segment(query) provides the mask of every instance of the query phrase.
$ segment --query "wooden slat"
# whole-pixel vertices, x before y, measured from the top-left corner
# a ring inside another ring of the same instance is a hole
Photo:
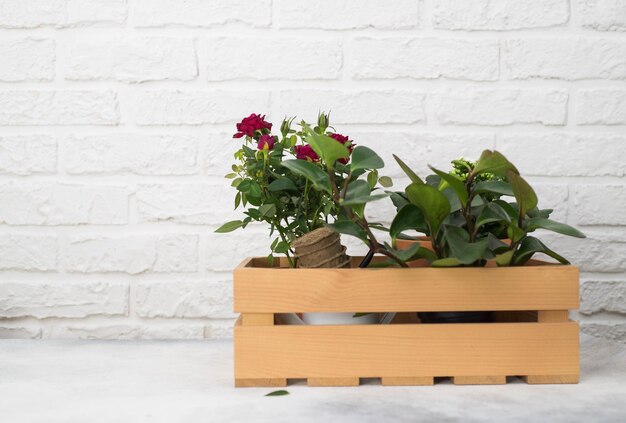
[[[283,387],[287,386],[287,379],[275,378],[251,379],[235,378],[235,387]]]
[[[539,311],[538,310],[537,319],[538,322],[547,323],[564,322],[568,321],[568,310],[543,310]]]
[[[381,384],[384,386],[428,386],[434,384],[434,377],[381,377]]]
[[[426,325],[420,324],[328,326],[265,326],[247,327],[239,324],[235,326],[235,378],[323,378],[433,377],[491,375],[575,375],[579,373],[578,326],[576,322],[557,323],[507,323]]]
[[[401,269],[397,268],[375,269],[302,269],[253,267],[262,259],[249,259],[234,271],[234,310],[241,313],[342,312],[472,311],[523,310],[558,310],[577,309],[579,302],[578,268],[574,266],[552,265],[539,265],[516,267],[486,268],[419,268]]]
[[[524,380],[529,384],[575,384],[579,383],[579,374],[574,374],[570,375],[533,375],[524,377]]]
[[[245,326],[269,326],[274,325],[274,313],[242,313],[241,316],[241,324]]]
[[[456,385],[487,385],[502,384],[506,384],[506,375],[502,376],[457,376],[453,377],[453,383]]]
[[[321,387],[344,386],[359,386],[361,380],[357,377],[345,377],[333,378],[329,377],[321,378],[318,377],[314,378],[307,378],[307,386]]]

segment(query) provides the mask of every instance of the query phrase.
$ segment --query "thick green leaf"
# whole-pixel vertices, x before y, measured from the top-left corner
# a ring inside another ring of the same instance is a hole
[[[298,191],[298,189],[294,182],[291,179],[284,177],[275,180],[268,185],[268,190],[272,192],[281,191],[285,190],[286,191]]]
[[[426,225],[424,215],[419,207],[413,204],[408,203],[400,209],[394,218],[390,227],[390,235],[393,240],[397,238],[400,233],[406,230],[413,229],[418,231],[422,231]]]
[[[537,195],[529,184],[519,175],[511,171],[507,171],[507,178],[510,183],[516,199],[520,215],[525,216],[530,211],[534,209],[537,205]]]
[[[246,222],[244,222],[240,220],[236,220],[225,223],[217,229],[214,231],[217,233],[225,233],[233,231],[237,229],[246,225]]]
[[[464,208],[467,204],[468,200],[468,193],[465,184],[458,176],[447,173],[430,166],[431,170],[436,174],[441,177],[441,179],[447,183],[451,189],[455,192]]]
[[[344,205],[348,205],[352,206],[365,204],[365,203],[378,200],[389,197],[389,194],[376,194],[372,195],[369,195],[361,197],[356,197],[348,199],[347,199],[341,203]]]
[[[367,235],[365,231],[359,226],[355,222],[348,220],[339,220],[331,224],[325,225],[335,231],[339,233],[357,237],[367,243]]]
[[[385,242],[385,246],[387,250],[395,255],[399,259],[404,262],[416,260],[422,258],[426,259],[431,262],[437,259],[435,253],[427,248],[421,247],[419,243],[413,243],[410,247],[401,250],[395,249]]]
[[[510,250],[502,254],[496,256],[496,264],[499,266],[510,266],[515,250]]]
[[[450,212],[450,204],[445,195],[435,188],[429,185],[417,183],[411,183],[406,189],[407,196],[410,202],[420,208],[425,218],[430,230],[430,235],[434,237],[438,234],[441,225]]]
[[[472,173],[476,175],[484,173],[489,173],[500,176],[507,176],[507,172],[513,172],[519,175],[519,173],[515,166],[511,163],[500,153],[498,151],[484,150],[476,164]]]
[[[510,185],[510,184],[504,181],[489,180],[487,181],[480,181],[476,183],[473,189],[476,194],[486,193],[490,193],[509,196],[513,196],[514,194]]]
[[[306,137],[307,142],[319,156],[326,165],[328,169],[333,169],[335,162],[339,159],[350,157],[350,152],[347,147],[332,138],[322,134],[318,134],[313,131],[309,130]]]
[[[482,258],[487,248],[487,239],[472,243],[467,241],[468,234],[464,229],[450,226],[446,226],[446,239],[452,255],[464,264],[471,264]]]
[[[586,235],[575,228],[566,224],[543,218],[531,218],[527,220],[527,224],[525,228],[527,232],[531,232],[537,229],[544,229],[552,231],[558,233],[574,237],[582,238],[586,238]]]
[[[514,255],[512,261],[513,265],[523,265],[528,262],[535,253],[543,253],[555,259],[563,264],[569,264],[569,261],[550,249],[538,239],[534,237],[528,236],[522,242],[519,248]]]
[[[407,204],[409,204],[409,200],[405,197],[403,193],[397,192],[385,191],[390,194],[390,197],[392,202],[396,208],[396,210],[399,210]]]
[[[496,222],[510,222],[510,218],[507,212],[499,205],[495,203],[491,202],[484,205],[481,212],[476,221],[476,229],[486,224]]]
[[[414,172],[398,157],[394,154],[393,157],[404,172],[410,179],[413,183],[423,184],[423,182],[421,178]]]
[[[511,221],[507,228],[507,234],[508,238],[512,240],[514,243],[518,242],[526,235],[526,231],[522,229],[517,226],[517,222]]]
[[[277,396],[282,396],[289,395],[289,392],[285,390],[276,390],[278,391],[273,391],[265,395],[266,397]]]
[[[358,146],[353,149],[350,165],[350,170],[353,172],[357,170],[364,169],[379,169],[384,167],[384,163],[382,159],[372,150],[367,147],[363,146]]]
[[[389,188],[393,186],[393,182],[391,178],[387,176],[383,176],[379,177],[378,181],[381,186],[385,188]]]
[[[445,258],[433,261],[431,264],[432,267],[453,267],[462,266],[463,264],[462,262],[457,259],[453,257],[449,257],[451,258]]]
[[[536,208],[528,212],[528,216],[532,218],[541,218],[548,219],[553,211],[553,209],[540,209]]]
[[[317,190],[324,191],[330,194],[332,193],[330,180],[327,174],[315,164],[304,160],[287,160],[282,162],[282,165],[297,174],[306,177],[313,185]]]

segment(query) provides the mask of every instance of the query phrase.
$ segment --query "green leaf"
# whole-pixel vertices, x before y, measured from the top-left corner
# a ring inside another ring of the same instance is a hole
[[[289,395],[289,392],[285,390],[277,390],[264,395],[267,397],[278,396],[282,396]]]
[[[217,229],[214,231],[217,233],[225,233],[233,231],[237,229],[246,225],[246,223],[240,220],[235,220],[226,223],[221,226]]]
[[[480,181],[476,183],[473,189],[475,193],[479,194],[482,193],[490,193],[509,196],[513,196],[514,194],[510,184],[504,181],[489,180],[487,181]]]
[[[260,185],[256,182],[252,182],[250,185],[250,189],[248,193],[249,196],[252,197],[260,198],[262,195],[262,191]]]
[[[449,257],[451,258],[445,258],[433,261],[431,264],[432,267],[454,267],[461,266],[464,264],[457,259],[453,257]]]
[[[381,186],[385,188],[389,188],[393,186],[393,182],[391,178],[387,176],[381,176],[378,180],[378,181]]]
[[[436,254],[432,251],[428,249],[423,247],[417,242],[409,246],[408,248],[399,250],[392,247],[386,242],[384,244],[387,250],[392,253],[403,262],[411,261],[416,260],[422,258],[426,259],[431,262],[437,259]]]
[[[507,228],[507,234],[508,238],[514,242],[518,242],[526,235],[526,231],[525,231],[517,226],[517,222],[511,222]]]
[[[367,176],[367,181],[370,188],[370,189],[374,189],[377,183],[378,179],[378,173],[376,170],[372,170],[374,171],[369,172]]]
[[[436,237],[443,222],[450,212],[450,204],[445,195],[435,188],[429,185],[416,183],[411,183],[406,189],[407,196],[410,202],[420,208],[424,216],[429,227],[430,236]]]
[[[511,186],[515,196],[519,211],[520,216],[525,216],[530,211],[534,209],[537,205],[537,198],[536,194],[530,185],[518,174],[509,170],[507,173],[507,178]]]
[[[236,187],[237,189],[238,190],[242,192],[246,192],[246,193],[250,191],[251,184],[252,182],[251,181],[246,179],[247,180],[240,181]],[[235,183],[236,180],[232,182]]]
[[[268,190],[272,192],[281,191],[298,191],[298,189],[294,182],[290,178],[282,177],[275,180],[268,185]]]
[[[259,207],[259,211],[262,217],[270,217],[275,215],[276,213],[276,208],[275,204],[271,203],[269,204],[264,204]]]
[[[408,203],[400,209],[392,221],[389,232],[392,240],[396,239],[400,233],[406,230],[413,229],[422,232],[426,224],[424,216],[420,208],[413,204]]]
[[[280,254],[285,253],[289,250],[289,244],[283,241],[280,241],[273,249],[273,251]]]
[[[327,224],[326,226],[338,233],[344,234],[357,237],[367,243],[367,235],[365,231],[359,226],[355,222],[348,220],[339,220],[331,224]]]
[[[541,218],[548,219],[553,211],[553,209],[540,209],[536,208],[528,212],[528,216],[532,218]]]
[[[506,211],[496,203],[486,203],[476,221],[476,229],[488,223],[499,222],[510,222],[510,218]]]
[[[398,157],[394,154],[393,157],[404,172],[410,179],[413,183],[423,184],[424,183],[420,177],[414,172]]]
[[[373,194],[375,195],[371,195],[360,197],[356,197],[349,199],[347,199],[341,203],[344,205],[348,205],[353,206],[365,204],[365,203],[378,200],[389,197],[389,194]]]
[[[225,178],[229,179],[233,179],[237,177],[237,174],[235,173],[230,173],[225,175]]]
[[[350,157],[350,150],[342,144],[336,140],[325,135],[314,132],[308,127],[306,141],[320,157],[328,169],[332,169],[335,163],[338,159]]]
[[[237,209],[241,202],[241,196],[242,196],[241,192],[237,192],[236,196],[235,197],[235,207],[233,208]]]
[[[299,160],[287,160],[282,162],[282,165],[297,174],[306,177],[313,185],[315,189],[326,192],[330,195],[332,193],[330,180],[327,174],[315,164],[304,160]]]
[[[382,159],[372,150],[367,147],[363,146],[358,146],[353,149],[350,165],[350,170],[353,172],[357,170],[364,169],[379,169],[384,167],[384,163]]]
[[[500,176],[507,176],[507,172],[519,173],[515,166],[506,159],[502,154],[497,151],[484,150],[481,156],[477,162],[472,173],[476,175],[484,173],[489,173]]]
[[[401,208],[407,204],[409,204],[409,201],[405,197],[403,193],[399,192],[385,191],[390,194],[390,197],[392,202],[396,208],[396,210],[400,210]]]
[[[465,184],[458,176],[443,172],[431,166],[430,167],[432,171],[436,174],[441,177],[441,179],[448,183],[451,189],[455,192],[464,208],[467,205],[468,199],[468,193]]]
[[[510,266],[515,250],[510,250],[502,254],[496,256],[496,262],[497,266]]]
[[[467,232],[461,228],[450,226],[446,226],[446,239],[452,255],[464,264],[471,264],[483,257],[487,247],[487,239],[472,243],[467,240],[468,236]]]
[[[566,224],[543,218],[531,218],[527,220],[526,232],[531,232],[537,229],[544,229],[548,230],[565,235],[581,238],[586,238],[585,234],[573,227]]]
[[[537,238],[529,236],[523,240],[515,254],[512,261],[513,265],[523,265],[528,262],[535,253],[543,253],[555,259],[563,264],[569,264],[569,261],[555,252],[551,250]]]

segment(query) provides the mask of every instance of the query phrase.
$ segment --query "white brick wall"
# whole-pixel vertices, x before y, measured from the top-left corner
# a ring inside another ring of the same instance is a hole
[[[230,271],[244,255],[266,254],[267,232],[261,227],[223,236],[212,233],[221,222],[233,219],[233,192],[225,179],[237,142],[231,139],[235,121],[252,112],[266,113],[277,126],[285,114],[313,120],[319,109],[331,110],[333,123],[358,142],[378,150],[389,166],[385,173],[405,183],[390,154],[394,151],[424,174],[429,163],[441,167],[457,156],[475,157],[486,147],[505,152],[532,181],[541,196],[541,206],[557,208],[556,216],[587,231],[589,239],[580,241],[547,234],[546,242],[581,265],[581,311],[575,314],[586,332],[626,341],[626,74],[626,3],[622,0],[400,0],[392,2],[365,0],[0,0],[0,317],[0,337],[40,338],[45,337],[126,339],[230,337],[233,315]],[[374,218],[388,221],[394,207],[379,203],[369,210]]]

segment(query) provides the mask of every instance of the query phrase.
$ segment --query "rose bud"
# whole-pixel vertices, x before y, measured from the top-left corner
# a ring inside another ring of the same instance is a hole
[[[330,123],[329,124],[329,119],[330,113],[326,114],[322,112],[320,112],[318,116],[318,125],[317,125],[320,129],[322,134],[323,133],[324,133],[328,127]]]
[[[267,148],[267,150],[272,150],[274,146],[276,139],[274,136],[267,134],[261,136],[258,141],[257,146],[258,150],[263,150]]]
[[[319,161],[319,157],[310,145],[299,145],[294,147],[294,151],[297,159],[301,160],[305,160],[315,162]]]
[[[257,134],[255,133],[259,130],[262,134],[266,129],[268,134],[272,127],[272,124],[264,120],[265,115],[261,116],[253,113],[249,116],[245,118],[239,123],[236,125],[237,129],[237,133],[233,135],[233,138],[240,138],[246,136],[256,139]]]

